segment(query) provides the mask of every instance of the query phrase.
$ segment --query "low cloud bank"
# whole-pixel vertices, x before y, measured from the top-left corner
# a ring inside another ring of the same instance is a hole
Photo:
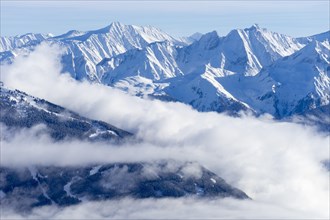
[[[211,113],[200,113],[181,103],[167,103],[156,100],[148,100],[130,96],[120,91],[102,85],[75,81],[69,75],[60,73],[59,48],[53,47],[43,44],[27,57],[17,58],[11,66],[1,67],[2,79],[7,87],[18,89],[68,108],[90,118],[102,120],[136,134],[144,142],[138,143],[128,143],[121,147],[101,144],[94,144],[75,141],[54,143],[47,135],[34,135],[40,131],[40,127],[21,131],[13,137],[2,141],[1,158],[2,165],[17,166],[32,164],[62,165],[113,162],[155,161],[165,159],[172,159],[182,161],[196,161],[217,174],[231,184],[247,193],[255,201],[246,201],[218,200],[206,202],[186,199],[153,201],[149,200],[137,201],[128,199],[115,202],[84,203],[78,206],[61,209],[43,208],[37,209],[29,216],[47,214],[47,209],[51,209],[50,213],[56,218],[81,216],[85,212],[86,218],[119,217],[145,218],[149,216],[163,218],[167,216],[177,218],[201,217],[216,218],[245,217],[251,218],[282,217],[305,217],[326,218],[329,214],[329,174],[320,162],[329,158],[329,135],[320,134],[312,128],[290,123],[273,121],[268,115],[258,118],[246,115],[239,118],[233,118],[223,114]],[[2,127],[5,135],[8,128]],[[89,215],[84,210],[93,210]],[[106,207],[116,207],[109,211]],[[181,207],[174,210],[173,207]]]
[[[37,208],[27,215],[14,213],[9,210],[4,210],[2,215],[9,219],[214,219],[294,219],[326,219],[328,215],[323,215],[317,212],[311,212],[304,210],[287,209],[286,207],[276,206],[270,203],[243,200],[225,199],[206,200],[202,199],[187,198],[167,199],[148,199],[136,200],[127,198],[113,201],[93,202],[85,202],[81,204],[64,208],[60,208],[52,206],[48,207]]]

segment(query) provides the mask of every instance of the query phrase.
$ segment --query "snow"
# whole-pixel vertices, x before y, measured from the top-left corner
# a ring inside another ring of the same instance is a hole
[[[28,168],[34,180],[38,182],[38,186],[41,190],[45,198],[49,199],[53,205],[54,203],[54,202],[49,196],[47,193],[46,189],[44,189],[44,188],[37,177],[37,175],[39,175],[36,167],[34,166],[29,166]],[[48,176],[44,177],[42,178],[48,178],[46,177]]]
[[[114,136],[118,136],[116,132],[109,130],[105,131],[109,134],[113,135]]]
[[[39,184],[39,181],[37,177],[38,172],[37,171],[36,167],[32,166],[29,166],[28,168],[31,174],[31,175],[35,181],[36,180]]]
[[[64,186],[63,188],[67,195],[67,196],[75,198],[77,198],[76,196],[71,193],[71,185],[79,178],[77,177],[73,177],[72,180],[65,185]]]
[[[272,86],[272,92],[275,93],[276,93],[276,85],[274,83]]]
[[[210,178],[211,181],[215,184],[217,182],[214,178]]]
[[[89,175],[93,175],[97,173],[102,166],[103,165],[100,165],[93,167],[90,171]]]
[[[12,37],[0,37],[0,52],[2,52],[12,50],[16,48],[19,48],[32,43],[41,43],[39,42],[46,40],[49,36],[47,35],[39,34],[27,33],[29,34],[20,35]]]
[[[99,73],[99,77],[102,78],[102,83],[109,85],[129,77],[139,76],[156,81],[162,80],[178,76],[183,75],[182,71],[178,67],[175,60],[176,54],[176,50],[174,46],[170,42],[166,41],[166,42],[157,43],[153,43],[147,46],[143,49],[135,49],[123,54],[116,56],[97,66]]]
[[[101,135],[105,134],[109,134],[113,136],[118,136],[117,133],[116,133],[113,131],[109,130],[103,131],[99,129],[98,128],[95,132],[89,135],[89,138],[95,138]]]
[[[259,73],[257,77],[243,78],[239,81],[235,78],[228,79],[220,78],[220,83],[236,98],[246,103],[254,109],[257,109],[261,112],[265,112],[282,117],[294,112],[300,102],[309,97],[313,99],[315,103],[311,107],[317,107],[318,99],[324,106],[330,101],[330,75],[327,69],[330,63],[329,56],[329,48],[326,42],[321,43],[315,41],[291,55],[280,59],[267,68],[265,68]]]
[[[197,196],[201,196],[204,195],[205,192],[203,188],[199,187],[198,187],[196,183],[194,183],[195,187],[196,193]]]
[[[16,97],[12,96],[10,96],[9,99],[11,101],[18,103],[19,101]]]
[[[189,45],[199,40],[200,40],[200,38],[204,35],[201,33],[197,32],[188,37],[183,37],[179,38],[179,42],[180,41],[186,44],[187,45]]]
[[[64,39],[76,37],[80,36],[85,34],[85,32],[76,30],[71,30],[66,33],[61,35],[56,36],[52,36],[52,38],[57,39]]]
[[[13,54],[27,54],[34,48],[28,44],[34,41],[40,42],[45,40],[62,45],[65,49],[64,69],[70,73],[77,80],[88,80],[118,88],[130,94],[143,97],[154,96],[165,96],[171,99],[186,103],[201,111],[216,111],[230,105],[236,105],[262,113],[266,112],[274,115],[283,116],[292,112],[302,100],[311,98],[322,105],[329,103],[329,59],[329,32],[303,38],[295,38],[270,31],[255,24],[248,28],[232,30],[225,36],[221,37],[214,31],[203,35],[198,33],[186,38],[176,39],[159,29],[149,26],[126,25],[118,22],[114,22],[101,29],[84,32],[73,30],[53,38],[38,34],[29,34],[21,36],[1,38],[1,51],[9,50],[0,56],[2,60],[12,60],[16,58]],[[95,132],[91,137],[95,137],[100,134]]]

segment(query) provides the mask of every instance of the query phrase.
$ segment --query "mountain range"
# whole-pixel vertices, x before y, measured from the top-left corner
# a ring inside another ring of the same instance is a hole
[[[11,65],[17,57],[28,55],[40,44],[45,43],[59,45],[64,50],[61,56],[62,72],[68,72],[76,81],[87,80],[93,83],[99,83],[125,91],[130,94],[144,98],[186,103],[199,111],[225,112],[235,116],[241,111],[251,112],[256,115],[267,113],[280,120],[294,120],[304,124],[319,125],[322,130],[330,131],[330,31],[311,36],[296,38],[273,32],[255,25],[248,28],[231,30],[226,36],[219,36],[215,31],[204,34],[196,33],[189,37],[176,38],[156,28],[122,24],[117,21],[104,28],[90,31],[72,30],[58,36],[30,33],[20,36],[0,37],[0,57],[1,65]],[[130,197],[139,199],[189,196],[196,197],[230,197],[238,199],[249,199],[244,192],[228,184],[223,179],[196,162],[182,161],[168,161],[112,163],[75,166],[36,165],[25,167],[0,166],[0,204],[24,212],[34,207],[49,205],[67,206],[82,202]],[[131,143],[136,140],[134,134],[104,122],[87,118],[55,104],[18,90],[9,89],[0,81],[0,125],[6,127],[11,134],[1,133],[1,141],[10,141],[16,131],[42,125],[42,133],[50,136],[55,143],[76,140],[93,144],[102,142],[120,147],[122,143]],[[200,171],[198,176],[188,171],[196,169]],[[329,170],[329,160],[323,163]]]
[[[14,62],[15,57],[29,53],[39,44],[43,42],[60,45],[64,50],[61,60],[63,67],[63,72],[69,72],[75,80],[87,80],[117,88],[134,95],[170,101],[179,101],[190,105],[199,111],[228,112],[235,115],[240,111],[250,111],[257,115],[267,113],[279,119],[301,114],[330,104],[330,82],[329,31],[312,36],[296,38],[270,31],[255,24],[249,28],[232,30],[225,36],[219,36],[215,31],[204,34],[197,33],[189,37],[175,38],[157,28],[146,26],[125,25],[115,21],[107,27],[91,31],[82,31],[72,30],[64,34],[57,36],[30,33],[25,35],[12,37],[0,37],[0,58],[1,64]]]

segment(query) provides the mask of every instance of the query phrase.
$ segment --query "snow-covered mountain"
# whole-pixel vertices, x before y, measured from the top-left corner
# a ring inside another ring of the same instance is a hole
[[[0,52],[1,62],[11,62],[17,54],[21,53],[22,47],[29,48],[38,44],[43,41],[54,43],[61,45],[65,51],[62,58],[63,70],[69,72],[75,79],[79,80],[86,79],[99,82],[100,80],[96,72],[96,64],[105,59],[120,54],[132,49],[140,49],[146,47],[149,43],[167,41],[180,45],[184,45],[186,43],[177,40],[159,29],[149,26],[145,27],[132,25],[125,25],[118,22],[112,22],[109,26],[96,30],[83,32],[83,31],[72,30],[64,34],[58,36],[47,38],[42,35],[33,35],[27,40],[21,36],[17,37],[1,37],[1,47],[3,48]]]
[[[330,31],[328,31],[318,34],[306,37],[297,38],[298,41],[303,44],[306,44],[310,42],[315,40],[321,42],[325,42],[323,41],[329,40],[330,36]]]
[[[261,93],[260,100],[263,103],[261,108],[268,109],[265,99],[273,99],[271,108],[268,112],[280,117],[304,112],[320,106],[328,105],[330,102],[330,58],[329,54],[330,48],[329,41],[322,42],[312,41],[310,44],[290,56],[282,58],[270,66],[259,73],[258,87],[262,89]]]
[[[256,25],[242,30],[234,30],[224,37],[219,37],[216,32],[211,32],[204,35],[197,41],[185,47],[178,47],[167,42],[150,44],[145,49],[130,51],[110,59],[106,59],[97,65],[103,77],[102,83],[119,88],[137,95],[151,95],[169,100],[175,100],[189,104],[201,111],[226,111],[235,112],[248,109],[257,113],[269,113],[277,117],[281,118],[298,112],[299,95],[307,96],[311,90],[301,92],[289,86],[291,96],[285,95],[279,97],[280,91],[273,101],[259,99],[273,91],[274,85],[283,84],[287,80],[292,84],[306,78],[304,82],[313,87],[314,83],[313,78],[303,76],[307,74],[320,76],[318,92],[315,97],[322,96],[323,102],[319,105],[324,105],[329,98],[326,94],[329,75],[328,70],[323,69],[328,65],[327,55],[330,48],[322,46],[321,55],[324,59],[319,69],[313,69],[318,60],[308,61],[304,58],[299,60],[287,58],[296,53],[303,53],[305,57],[318,57],[311,52],[320,49],[316,45],[323,45],[327,45],[326,33],[305,38],[305,41],[269,31]],[[268,80],[259,81],[264,71],[272,66],[274,72],[281,69],[292,72],[280,81],[264,83]],[[301,64],[309,66],[304,69],[307,73],[300,69]],[[325,43],[316,43],[316,39],[323,39]],[[288,105],[292,105],[292,110],[285,110]],[[287,60],[279,65],[282,59]],[[288,91],[283,90],[282,94],[286,94]],[[313,70],[314,74],[308,73]],[[319,74],[318,70],[324,72]]]
[[[125,78],[135,76],[139,76],[156,81],[157,81],[183,75],[182,71],[179,68],[176,64],[175,58],[177,53],[176,48],[171,42],[167,41],[159,42],[152,43],[148,45],[142,49],[135,49],[111,58],[105,59],[96,66],[98,67],[97,71],[100,77],[102,83],[111,85],[112,83]]]
[[[197,71],[207,65],[218,69],[222,72],[219,76],[223,75],[240,74],[246,76],[252,76],[257,74],[263,66],[267,66],[279,58],[289,55],[305,46],[293,38],[272,32],[260,27],[257,25],[253,25],[252,27],[244,29],[237,29],[232,31],[224,37],[219,37],[217,33],[214,31],[204,35],[196,42],[181,50],[178,59],[186,73]]]
[[[3,52],[12,50],[16,48],[26,47],[26,46],[39,44],[42,40],[43,41],[52,36],[51,34],[44,35],[42,34],[38,34],[28,33],[23,35],[11,37],[0,37],[0,52]]]
[[[179,40],[186,43],[188,45],[194,42],[199,40],[203,35],[202,33],[197,32],[187,37],[181,37]]]
[[[320,42],[316,41],[312,42],[300,50],[289,56],[281,58],[269,66],[262,69],[258,75],[254,77],[247,77],[243,78],[235,76],[219,79],[219,82],[234,96],[238,99],[246,103],[253,109],[257,109],[261,112],[269,113],[278,118],[289,116],[296,114],[301,114],[306,111],[323,106],[328,105],[330,101],[330,77],[329,70],[330,58],[329,53],[330,49],[329,45],[329,41]]]
[[[84,33],[79,32],[77,36],[70,34],[66,37],[53,38],[52,40],[59,39],[62,44],[66,47],[66,56],[63,57],[65,70],[70,72],[77,80],[86,78],[100,82],[101,80],[98,76],[95,66],[105,58],[109,58],[133,49],[140,49],[145,47],[149,44],[155,42],[167,41],[175,43],[180,43],[180,42],[158,29],[151,27],[142,27],[131,25],[125,25],[115,22],[110,25],[101,29]]]
[[[44,41],[61,45],[65,51],[62,57],[63,71],[69,72],[73,78],[80,80],[85,79],[121,89],[134,95],[155,97],[164,100],[174,100],[189,104],[200,111],[215,111],[220,112],[227,111],[235,113],[241,110],[249,110],[256,113],[269,113],[277,117],[281,118],[325,105],[330,101],[328,90],[329,86],[329,31],[312,36],[296,38],[273,32],[254,24],[249,28],[233,30],[221,38],[215,31],[203,35],[197,34],[184,38],[176,39],[156,28],[127,25],[116,22],[99,30],[81,32],[74,30],[59,36],[44,38]],[[0,53],[1,62],[11,61],[20,54],[27,53],[35,46],[30,43],[14,48],[5,44],[1,47],[10,49]]]

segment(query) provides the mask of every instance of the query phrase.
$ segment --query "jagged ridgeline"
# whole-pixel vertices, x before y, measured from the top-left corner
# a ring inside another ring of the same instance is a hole
[[[132,94],[144,97],[148,96],[164,100],[179,101],[190,105],[200,111],[208,111],[227,112],[234,114],[240,111],[250,111],[256,114],[268,113],[280,119],[297,115],[302,115],[306,112],[329,104],[330,96],[329,59],[329,31],[312,36],[296,38],[273,32],[254,24],[251,28],[233,30],[225,36],[219,36],[215,31],[205,34],[195,34],[190,37],[176,39],[156,28],[122,24],[116,22],[104,28],[91,31],[81,31],[73,30],[58,36],[31,34],[13,37],[2,37],[0,43],[0,57],[1,63],[11,63],[18,54],[26,54],[42,42],[57,44],[64,48],[64,53],[62,57],[63,71],[70,73],[72,77],[78,80],[86,79],[120,89]]]

